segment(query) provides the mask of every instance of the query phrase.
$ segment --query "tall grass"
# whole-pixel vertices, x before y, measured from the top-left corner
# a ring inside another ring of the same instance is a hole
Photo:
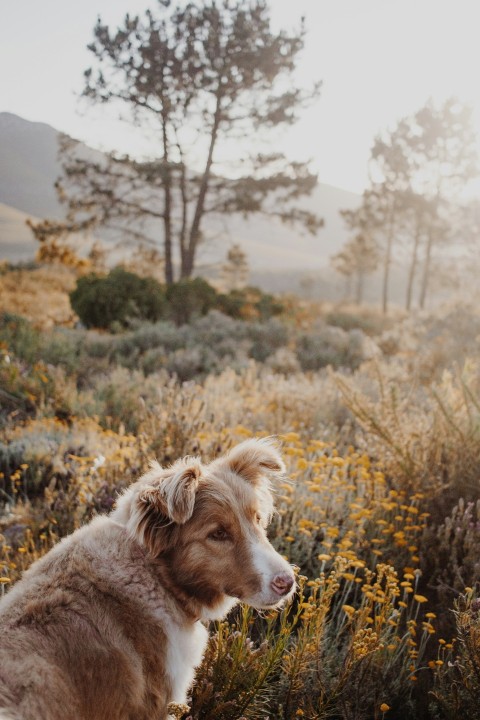
[[[4,317],[0,335],[0,593],[5,593],[27,567],[59,539],[97,513],[110,510],[119,491],[141,473],[154,455],[164,464],[186,454],[199,454],[210,460],[247,436],[277,434],[282,439],[289,480],[275,488],[277,510],[269,535],[276,548],[298,568],[298,592],[293,602],[281,611],[261,614],[240,606],[228,619],[211,627],[211,639],[187,708],[171,708],[175,716],[197,720],[332,718],[340,720],[477,718],[480,694],[479,607],[480,398],[478,354],[456,367],[434,341],[428,346],[425,326],[407,341],[405,320],[390,327],[377,340],[384,354],[335,369],[303,372],[288,317],[284,327],[239,327],[238,348],[231,349],[235,334],[230,320],[209,329],[207,320],[173,334],[167,326],[142,326],[118,337],[72,330],[58,334],[39,333],[21,319]],[[191,333],[218,346],[219,365],[207,358],[203,369],[181,382],[168,363],[194,363]],[[344,342],[345,336],[329,331],[324,337]],[[301,331],[315,335],[313,318]],[[337,323],[351,329],[352,319],[340,317]],[[229,367],[234,349],[241,361]],[[446,321],[436,320],[430,328],[443,328]],[[252,343],[257,343],[258,359],[252,358]]]

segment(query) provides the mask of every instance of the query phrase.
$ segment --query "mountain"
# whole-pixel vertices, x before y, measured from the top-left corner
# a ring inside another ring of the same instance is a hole
[[[0,202],[30,215],[41,217],[62,217],[62,212],[53,185],[59,173],[59,166],[57,156],[59,132],[47,124],[27,121],[13,114],[4,112],[0,114]]]
[[[208,268],[223,262],[228,246],[238,242],[246,252],[252,269],[275,271],[309,271],[328,266],[330,256],[338,251],[346,240],[346,233],[338,210],[345,208],[352,208],[359,204],[361,198],[353,193],[320,183],[310,197],[302,199],[301,204],[324,218],[326,226],[314,237],[305,234],[297,227],[290,227],[260,216],[247,220],[236,215],[206,226],[206,237],[213,236],[216,240],[207,240],[199,253],[198,266]],[[28,244],[29,229],[24,225],[27,216],[62,218],[62,209],[57,200],[53,185],[60,172],[57,152],[59,131],[46,124],[28,121],[13,114],[0,112],[0,258],[13,261],[26,258],[27,248],[31,246],[31,257],[35,250],[35,243]],[[98,152],[88,149],[92,154]]]

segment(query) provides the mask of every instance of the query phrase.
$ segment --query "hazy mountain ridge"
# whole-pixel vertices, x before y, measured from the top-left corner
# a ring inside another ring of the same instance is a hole
[[[53,184],[61,172],[57,156],[59,131],[44,123],[29,121],[11,113],[0,113],[0,258],[15,261],[33,256],[37,247],[25,223],[26,217],[62,217],[63,210],[57,199]],[[325,218],[325,226],[315,237],[305,234],[297,227],[285,225],[260,216],[246,220],[238,215],[222,219],[221,225],[206,223],[206,236],[213,235],[217,239],[209,241],[199,250],[198,266],[211,266],[223,261],[228,247],[235,242],[239,243],[248,255],[250,266],[255,270],[284,271],[308,271],[328,266],[330,256],[339,250],[345,241],[347,234],[338,210],[357,206],[361,198],[353,193],[320,183],[310,197],[302,198],[301,205]]]
[[[53,185],[59,173],[59,165],[57,156],[59,132],[47,124],[27,121],[11,113],[0,113],[0,202],[30,215],[41,217],[61,217],[63,211],[57,199]]]

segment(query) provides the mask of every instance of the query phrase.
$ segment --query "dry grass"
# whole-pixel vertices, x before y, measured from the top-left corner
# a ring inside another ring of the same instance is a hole
[[[76,319],[76,314],[71,310],[68,294],[75,286],[76,275],[73,271],[61,266],[47,266],[31,270],[21,269],[9,271],[0,275],[0,294],[2,311],[23,316],[29,319],[36,328],[45,329],[55,326],[72,326]]]
[[[290,481],[276,488],[278,513],[271,527],[271,542],[299,568],[299,595],[287,609],[261,616],[245,608],[212,629],[212,638],[184,720],[298,720],[400,720],[477,720],[480,694],[478,530],[480,521],[480,360],[475,342],[480,321],[477,311],[461,307],[436,318],[402,322],[389,328],[379,341],[384,354],[352,371],[299,373],[297,364],[278,372],[271,363],[247,362],[239,372],[229,369],[181,384],[164,370],[150,373],[118,366],[102,352],[109,336],[81,336],[96,345],[98,357],[86,355],[82,367],[75,360],[77,334],[64,330],[55,347],[50,340],[42,344],[24,324],[5,325],[0,341],[0,392],[4,391],[0,419],[0,494],[4,502],[0,518],[0,592],[6,592],[26,567],[60,538],[96,513],[109,510],[119,490],[143,470],[152,454],[165,464],[185,454],[200,454],[209,460],[246,436],[276,434],[282,437]],[[452,349],[460,336],[465,363],[454,365]],[[300,312],[305,323],[314,322],[305,309],[291,306],[289,318]],[[345,313],[332,319],[347,326],[356,319]],[[37,271],[46,293],[50,271]],[[120,339],[135,346],[141,336],[125,335]],[[22,311],[19,299],[10,311]]]

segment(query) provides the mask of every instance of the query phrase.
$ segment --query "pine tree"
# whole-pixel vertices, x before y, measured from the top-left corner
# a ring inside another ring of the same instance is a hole
[[[455,240],[458,236],[457,222],[459,209],[462,203],[461,194],[465,186],[478,172],[475,134],[473,130],[471,110],[461,105],[454,99],[450,99],[438,108],[430,101],[414,115],[402,119],[392,131],[381,134],[376,138],[371,155],[371,187],[363,194],[362,213],[365,223],[384,247],[382,307],[387,312],[390,269],[396,244],[403,249],[410,246],[410,257],[406,301],[407,309],[411,307],[414,281],[418,274],[421,248],[424,254],[420,283],[419,306],[424,308],[427,296],[435,247]]]
[[[350,295],[352,280],[355,284],[355,293],[354,300],[359,306],[363,300],[364,289],[367,276],[376,270],[378,266],[379,258],[378,246],[373,238],[365,233],[359,233],[346,243],[341,251],[332,258],[332,264],[335,269],[347,279],[347,291]]]
[[[191,277],[208,215],[264,213],[285,222],[300,223],[312,234],[323,224],[315,214],[296,207],[297,198],[310,193],[318,181],[305,162],[291,162],[282,152],[262,152],[262,138],[295,122],[298,110],[318,95],[319,85],[307,91],[295,86],[292,78],[304,43],[304,24],[297,32],[271,31],[269,9],[265,0],[210,0],[197,4],[157,0],[157,7],[141,16],[126,16],[121,27],[113,30],[98,19],[90,49],[96,63],[86,71],[84,95],[93,103],[113,105],[137,127],[156,132],[158,155],[145,163],[113,153],[95,161],[82,154],[74,143],[63,150],[63,176],[56,187],[67,208],[67,230],[104,226],[128,229],[133,237],[141,240],[145,222],[156,228],[161,223],[166,283],[174,280],[174,257],[177,250],[181,277]],[[58,224],[43,223],[33,227],[39,240],[59,232]],[[232,163],[218,161],[228,155]]]

